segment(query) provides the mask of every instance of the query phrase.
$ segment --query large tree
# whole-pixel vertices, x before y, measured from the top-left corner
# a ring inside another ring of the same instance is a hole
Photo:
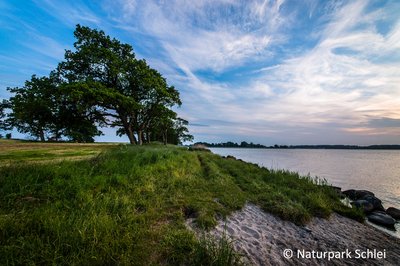
[[[72,86],[82,94],[89,96],[96,101],[93,106],[106,117],[109,125],[117,128],[117,133],[121,135],[126,134],[132,144],[142,144],[144,137],[144,132],[148,131],[152,120],[162,114],[157,111],[162,108],[167,108],[181,104],[178,91],[173,87],[169,86],[160,73],[148,66],[145,60],[136,60],[132,47],[108,36],[102,31],[92,29],[78,25],[74,33],[76,40],[74,44],[75,51],[66,51],[64,62],[60,63],[59,68],[61,74],[67,83]]]

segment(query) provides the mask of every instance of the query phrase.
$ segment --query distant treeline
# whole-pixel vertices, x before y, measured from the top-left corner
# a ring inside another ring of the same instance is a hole
[[[295,145],[293,146],[288,146],[288,148],[297,149],[382,149],[393,150],[400,149],[400,145],[371,145],[367,146],[349,145]]]
[[[193,145],[203,145],[209,147],[218,147],[235,148],[267,148],[269,147],[259,144],[255,144],[251,142],[249,143],[242,141],[240,144],[232,142],[228,141],[230,142],[220,143],[216,143],[198,142]]]
[[[364,149],[379,150],[377,149],[391,150],[395,150],[400,149],[400,145],[372,145],[368,146],[348,145],[278,145],[276,144],[272,146],[267,146],[260,144],[255,144],[251,142],[249,143],[243,141],[239,144],[240,143],[230,142],[231,141],[223,143],[216,143],[198,142],[194,145],[202,145],[213,148],[255,148],[278,149]]]

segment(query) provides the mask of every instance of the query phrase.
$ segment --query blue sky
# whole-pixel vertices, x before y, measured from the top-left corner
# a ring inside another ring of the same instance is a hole
[[[190,121],[190,130],[196,141],[220,142],[225,141],[250,141],[265,144],[400,144],[400,0],[357,1],[273,0],[101,0],[97,1],[81,0],[68,1],[60,0],[0,0],[0,99],[9,97],[6,87],[21,86],[32,74],[46,75],[62,60],[65,49],[73,49],[73,32],[76,24],[102,29],[108,34],[132,45],[138,58],[145,58],[152,67],[158,70],[180,91],[183,105],[177,110],[180,116]],[[99,141],[126,141],[115,136],[113,130],[107,129]]]

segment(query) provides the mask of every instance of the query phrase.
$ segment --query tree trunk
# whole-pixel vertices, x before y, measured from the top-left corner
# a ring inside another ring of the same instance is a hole
[[[167,145],[167,130],[164,130],[163,135],[163,139],[164,145]]]
[[[132,131],[131,127],[128,127],[126,130],[130,143],[131,144],[137,144],[137,141],[133,133],[133,129]]]
[[[44,132],[45,131],[41,130],[39,132],[40,141],[43,142],[45,142],[45,139]]]
[[[141,145],[143,144],[143,134],[142,130],[138,130],[138,144]]]
[[[55,135],[55,141],[58,142],[60,138],[61,134],[59,132],[61,131],[57,129]]]
[[[151,138],[150,134],[151,134],[148,130],[146,133],[146,141],[149,145],[151,141],[150,137]]]

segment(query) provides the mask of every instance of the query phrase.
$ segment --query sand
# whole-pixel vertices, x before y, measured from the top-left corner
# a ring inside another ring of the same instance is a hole
[[[305,227],[298,226],[291,222],[283,220],[261,210],[258,206],[251,204],[246,204],[242,210],[234,213],[225,220],[221,220],[215,228],[208,233],[218,238],[224,234],[233,240],[234,249],[243,255],[243,260],[246,264],[255,265],[400,265],[400,239],[391,236],[367,224],[363,224],[334,213],[329,219],[315,218]],[[188,221],[189,227],[195,230],[192,222]],[[288,255],[294,255],[290,258],[284,257],[284,251]],[[363,260],[361,256],[370,256]],[[337,258],[329,259],[329,255]]]

